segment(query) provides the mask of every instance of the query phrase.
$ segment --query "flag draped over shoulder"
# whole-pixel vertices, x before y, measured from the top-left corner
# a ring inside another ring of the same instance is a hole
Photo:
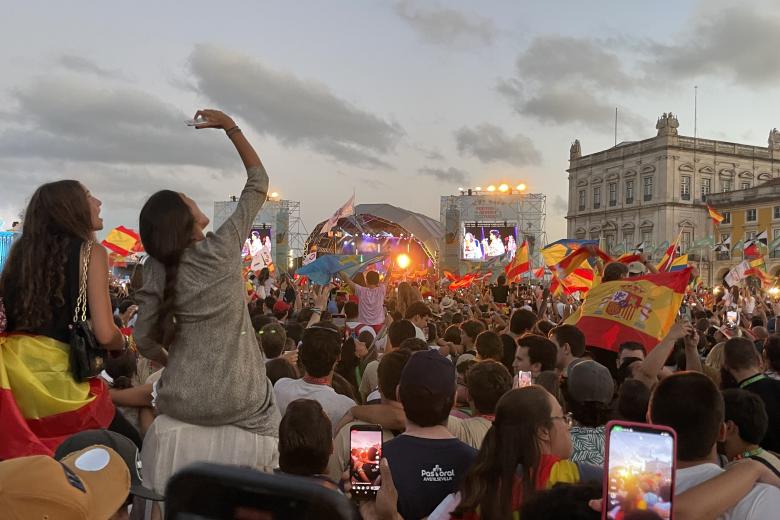
[[[334,275],[342,271],[346,273],[350,277],[360,271],[367,266],[384,260],[387,256],[383,254],[368,254],[366,255],[324,255],[317,258],[309,264],[303,266],[296,271],[296,274],[307,277],[314,285],[326,285]]]
[[[322,234],[330,232],[336,225],[340,219],[354,214],[354,203],[355,195],[353,194],[349,200],[343,205],[325,222],[320,231]]]
[[[688,268],[681,271],[666,273],[658,273],[627,279],[600,283],[591,289],[579,311],[577,319],[572,321],[585,335],[587,345],[614,351],[618,350],[619,345],[627,341],[636,341],[644,345],[648,351],[655,347],[668,332],[674,323],[689,281],[691,270]]]
[[[139,250],[140,242],[140,236],[133,230],[122,226],[118,226],[111,231],[101,243],[105,247],[121,257],[125,257]]]
[[[510,283],[522,274],[530,270],[529,253],[527,241],[524,240],[512,260],[505,268],[507,280]]]

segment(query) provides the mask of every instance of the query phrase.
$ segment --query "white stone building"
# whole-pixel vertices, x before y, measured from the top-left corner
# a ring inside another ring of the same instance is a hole
[[[705,200],[708,194],[751,188],[772,178],[780,177],[780,133],[776,129],[769,133],[768,148],[678,135],[678,119],[669,112],[657,120],[657,136],[639,141],[621,143],[610,149],[582,156],[579,139],[570,148],[568,224],[568,236],[574,238],[601,239],[603,246],[615,254],[631,249],[641,242],[652,245],[651,249],[660,251],[681,232],[683,248],[692,254],[690,260],[699,260],[704,272],[712,254],[707,247],[691,248],[696,242],[714,234],[711,220],[707,216]]]

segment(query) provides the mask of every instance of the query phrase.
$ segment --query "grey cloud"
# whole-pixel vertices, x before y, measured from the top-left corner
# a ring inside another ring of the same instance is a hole
[[[418,173],[425,176],[431,177],[436,180],[444,182],[449,182],[463,184],[467,184],[469,181],[469,175],[467,171],[452,167],[446,169],[440,168],[425,167],[418,170]]]
[[[494,23],[490,19],[474,14],[467,14],[457,10],[441,6],[434,6],[427,8],[422,8],[407,0],[402,0],[395,3],[395,13],[410,25],[425,42],[438,45],[453,45],[457,46],[470,45],[489,45],[493,43],[496,30]]]
[[[403,130],[398,124],[389,122],[338,97],[323,84],[299,78],[291,74],[272,69],[261,63],[243,55],[212,46],[197,46],[190,57],[190,67],[200,92],[215,103],[248,122],[260,133],[272,136],[287,146],[307,146],[345,163],[363,167],[389,167],[388,162],[376,156],[391,153],[404,134]]]
[[[124,87],[100,87],[87,82],[49,75],[13,92],[18,108],[12,115],[15,126],[0,133],[0,155],[11,158],[45,158],[78,161],[135,164],[171,164],[222,167],[235,165],[236,161],[228,143],[188,128],[184,125],[185,113],[140,90]]]
[[[516,62],[519,76],[525,79],[532,79],[544,84],[551,82],[559,83],[575,81],[588,83],[603,88],[613,90],[634,86],[635,80],[624,70],[624,66],[617,54],[609,51],[601,42],[592,39],[561,36],[541,36],[534,39],[527,49],[521,53]]]
[[[529,138],[521,134],[517,134],[513,137],[508,136],[503,129],[487,122],[473,128],[463,127],[455,132],[456,144],[458,150],[461,155],[473,155],[483,162],[501,161],[518,166],[523,166],[531,164],[538,164],[541,160],[541,155]]]
[[[568,203],[562,196],[556,195],[553,200],[552,208],[553,210],[553,214],[560,215],[566,215],[568,212]]]
[[[79,73],[86,73],[95,75],[104,78],[121,78],[122,74],[116,70],[111,70],[103,68],[91,61],[81,56],[69,54],[64,54],[59,57],[58,63],[63,67],[69,70]]]
[[[769,10],[740,6],[702,13],[691,25],[687,25],[684,33],[670,43],[649,43],[645,51],[650,55],[643,65],[648,78],[658,77],[675,81],[701,76],[726,77],[734,82],[754,86],[773,86],[780,78],[780,16]]]

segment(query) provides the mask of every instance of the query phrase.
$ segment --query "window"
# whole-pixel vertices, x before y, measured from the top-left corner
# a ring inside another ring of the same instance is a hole
[[[730,250],[720,251],[720,249],[717,253],[717,260],[730,260]],[[720,242],[721,244],[728,240],[731,235],[727,233],[725,234],[720,234]],[[730,245],[725,247],[730,248]]]
[[[724,211],[722,214],[724,218],[723,219],[722,224],[730,224],[731,222],[731,213],[727,211]]]
[[[706,196],[710,194],[711,192],[711,179],[707,178],[702,178],[701,183],[701,196],[702,200],[706,199]]]
[[[586,191],[584,190],[580,190],[579,193],[579,210],[582,211],[586,209]]]
[[[750,187],[750,183],[748,182],[742,182],[741,185],[741,189],[749,189]]]
[[[721,183],[722,189],[723,192],[727,192],[731,191],[732,187],[732,181],[729,179],[722,179]]]
[[[652,241],[652,231],[646,230],[648,231],[643,231],[641,232],[642,242],[644,242],[646,246],[650,246],[649,245]]]
[[[752,240],[753,240],[756,238],[757,232],[755,231],[746,231],[745,234],[745,242]]]
[[[690,200],[691,177],[686,175],[687,176],[681,176],[680,195],[682,200]]]
[[[689,249],[691,245],[692,241],[692,232],[688,231],[683,231],[681,235],[681,252],[682,254],[686,253]]]
[[[629,204],[633,203],[634,197],[634,180],[626,180],[626,203]]]
[[[651,201],[653,192],[653,177],[645,177],[643,180],[643,201]]]
[[[780,219],[780,206],[775,206],[773,209],[773,218],[776,219]]]
[[[610,183],[609,186],[609,206],[616,206],[617,202],[617,183]]]
[[[613,248],[615,243],[615,235],[613,234],[607,234],[606,233],[605,238],[606,251],[611,254]]]
[[[780,245],[779,243],[777,247],[773,250],[771,254],[772,258],[780,258]],[[773,241],[777,241],[780,237],[780,228],[777,228],[773,230]]]
[[[594,187],[593,190],[593,209],[598,209],[600,206],[600,194],[601,188],[599,187]]]
[[[599,240],[600,238],[600,232],[598,231],[591,231],[590,236],[591,234],[590,239],[593,240]]]
[[[755,222],[756,220],[756,209],[750,209],[745,211],[745,218],[747,222]]]
[[[624,245],[627,251],[632,250],[636,244],[634,241],[634,231],[623,231],[623,237]]]

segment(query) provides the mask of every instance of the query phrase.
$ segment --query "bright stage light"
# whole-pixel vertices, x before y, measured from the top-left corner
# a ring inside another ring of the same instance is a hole
[[[780,294],[780,288],[779,288],[776,286],[769,289],[769,293],[773,295],[774,296],[778,295],[779,292]]]
[[[405,254],[399,254],[396,259],[396,263],[401,269],[405,269],[408,268],[411,263],[411,260],[409,256]]]
[[[475,187],[474,189],[477,191],[482,191],[482,187]]]
[[[487,187],[487,191],[489,192],[493,192],[497,190],[496,189],[495,185],[490,185]]]
[[[522,183],[516,186],[516,190],[519,191],[525,191],[526,189],[526,185]]]
[[[270,198],[274,199],[279,197],[279,193],[277,192],[273,192],[270,194]]]
[[[506,184],[501,184],[498,188],[499,191],[502,192],[506,192],[509,190],[509,186]]]

